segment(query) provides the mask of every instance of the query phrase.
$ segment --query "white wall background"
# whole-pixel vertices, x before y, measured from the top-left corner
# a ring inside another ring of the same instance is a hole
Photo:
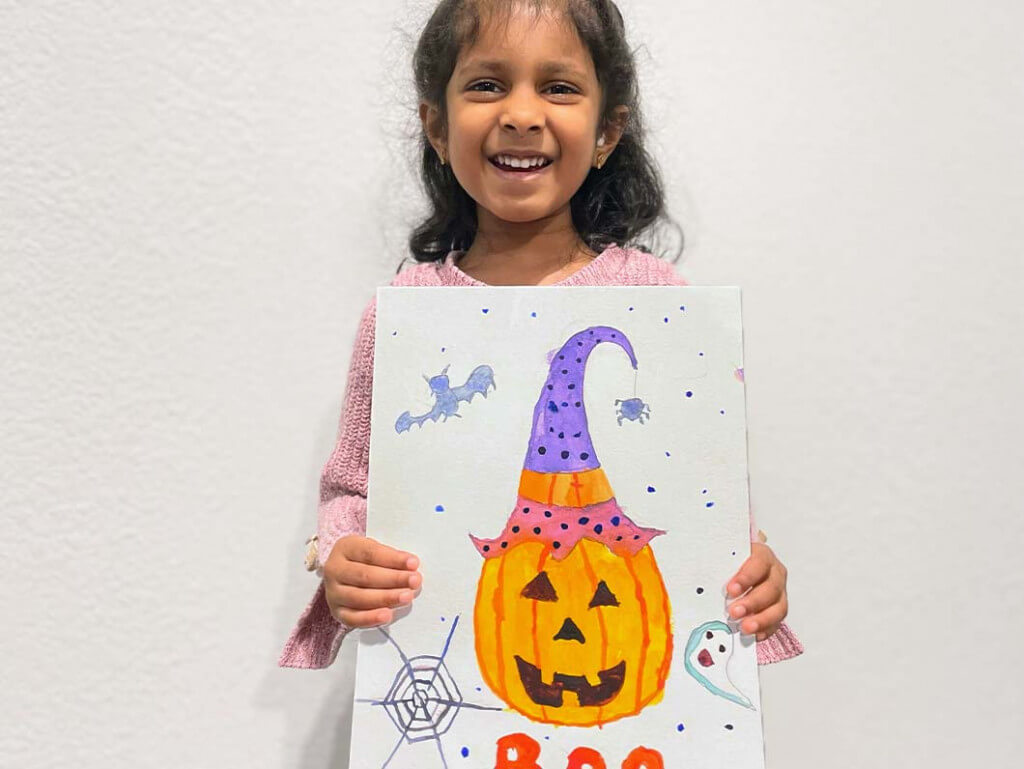
[[[332,447],[356,320],[372,291],[393,274],[420,206],[406,134],[416,123],[407,64],[426,0],[374,2],[0,2],[0,311],[2,318],[0,541],[0,765],[14,767],[345,767],[351,660],[319,672],[277,669],[276,655],[316,582],[302,567],[304,540],[314,530],[318,474]],[[1018,652],[1024,584],[1017,561],[1024,538],[1022,460],[1024,164],[1024,8],[1018,2],[805,1],[785,3],[622,0],[640,62],[651,143],[689,243],[680,269],[694,284],[743,286],[752,499],[760,523],[790,571],[791,623],[808,647],[805,656],[761,671],[769,768],[1010,766],[1019,760],[1024,669]]]

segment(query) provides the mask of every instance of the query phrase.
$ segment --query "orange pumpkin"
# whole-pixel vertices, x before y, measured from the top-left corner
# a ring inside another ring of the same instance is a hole
[[[617,555],[605,544],[583,537],[563,560],[553,559],[550,547],[542,542],[522,541],[501,555],[485,560],[478,586],[474,615],[477,661],[488,686],[515,710],[534,721],[577,726],[593,726],[636,714],[646,706],[661,699],[671,660],[672,641],[668,595],[649,544],[634,555]]]
[[[489,687],[516,711],[531,719],[554,724],[593,726],[636,714],[662,697],[671,659],[672,641],[669,598],[649,543],[661,530],[636,525],[620,508],[591,442],[583,400],[583,371],[591,351],[602,342],[621,346],[636,369],[637,363],[631,344],[620,329],[595,325],[574,333],[549,360],[549,372],[534,408],[532,427],[515,507],[499,537],[488,540],[469,535],[484,561],[474,604],[475,642],[478,664]]]

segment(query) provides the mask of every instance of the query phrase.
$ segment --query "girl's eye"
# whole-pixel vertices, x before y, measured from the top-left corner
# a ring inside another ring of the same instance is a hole
[[[559,84],[550,85],[547,90],[555,88],[567,89],[569,93],[559,93],[556,95],[566,95],[578,93],[576,89],[566,84]],[[470,86],[469,91],[477,90],[478,86],[485,86],[490,85],[497,86],[497,84],[492,81],[480,81]],[[480,91],[483,92],[491,92],[489,91]]]

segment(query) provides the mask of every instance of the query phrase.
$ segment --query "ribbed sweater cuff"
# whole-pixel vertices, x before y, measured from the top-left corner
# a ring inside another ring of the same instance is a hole
[[[322,576],[323,564],[329,556],[337,539],[350,534],[365,534],[366,499],[358,495],[343,495],[321,503],[318,513],[318,558],[317,571],[321,576],[321,580],[313,596],[289,637],[278,659],[278,666],[311,669],[325,668],[333,664],[343,639],[350,629],[332,615],[326,600],[325,587]]]
[[[759,665],[769,664],[785,660],[802,654],[804,650],[802,644],[786,623],[781,623],[777,631],[766,639],[757,643],[757,657]]]
[[[318,573],[322,573],[322,568],[329,557],[337,540],[342,537],[354,534],[365,535],[367,502],[365,497],[354,494],[335,497],[321,503],[318,510]]]

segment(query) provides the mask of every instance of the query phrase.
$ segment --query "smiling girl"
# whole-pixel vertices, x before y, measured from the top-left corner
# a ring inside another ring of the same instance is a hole
[[[411,234],[408,245],[415,264],[397,273],[392,286],[499,286],[687,285],[671,265],[638,246],[637,238],[665,216],[663,189],[655,166],[643,147],[635,66],[619,11],[611,0],[442,0],[421,32],[413,63],[423,133],[420,173],[432,212]],[[365,525],[376,302],[371,299],[363,313],[354,346],[336,445],[321,474],[317,535],[311,538],[307,564],[322,580],[286,643],[278,662],[282,667],[323,668],[331,665],[348,630],[391,622],[394,608],[409,604],[424,586],[417,556],[365,537]],[[757,535],[751,520],[751,554],[727,585],[730,617],[741,621],[741,632],[755,635],[760,664],[800,655],[802,646],[783,621],[788,611],[785,567]]]

